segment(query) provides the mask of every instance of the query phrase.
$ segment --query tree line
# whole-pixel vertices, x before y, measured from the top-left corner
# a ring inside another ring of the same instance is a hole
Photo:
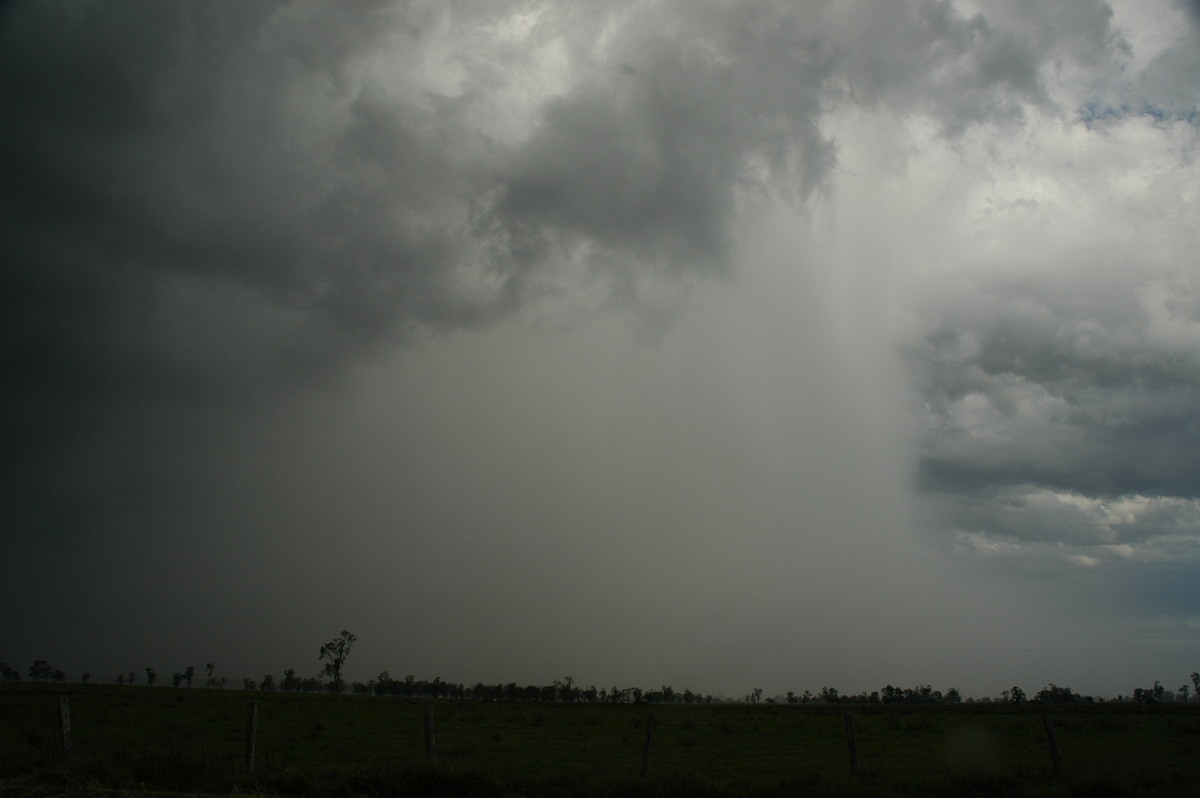
[[[686,704],[723,702],[727,700],[685,689],[679,692],[667,684],[658,689],[581,687],[570,675],[549,685],[487,684],[480,682],[472,686],[440,679],[394,678],[386,670],[366,682],[355,681],[347,685],[342,677],[343,667],[357,637],[344,629],[339,636],[319,648],[320,673],[315,676],[299,676],[294,668],[287,668],[279,681],[269,672],[260,680],[242,679],[243,690],[344,694],[348,690],[354,694],[424,699],[447,699],[539,703]],[[763,699],[762,688],[754,688],[740,700],[745,703],[828,704],[955,704],[963,702],[992,702],[993,698],[965,699],[954,686],[943,692],[925,684],[903,689],[889,684],[878,691],[842,694],[835,688],[823,686],[818,693],[788,691],[785,696]],[[1119,696],[1114,700],[1153,704],[1169,701],[1200,701],[1200,672],[1190,673],[1191,684],[1185,683],[1173,692],[1157,681],[1149,688],[1135,688],[1129,696]],[[1106,700],[1078,694],[1070,688],[1051,683],[1030,698],[1018,685],[1001,691],[999,702],[1021,704],[1030,701],[1045,704],[1080,703]],[[66,674],[39,658],[28,669],[29,678],[35,681],[66,682]],[[190,665],[172,675],[172,686],[192,688],[197,669]],[[216,675],[214,662],[205,664],[204,688],[224,689],[228,679]],[[5,681],[19,681],[22,674],[7,663],[0,662],[0,677]],[[120,685],[138,684],[137,671],[120,672],[113,681]],[[158,678],[154,667],[145,667],[145,685],[154,686]],[[87,684],[92,675],[85,672],[80,681]]]

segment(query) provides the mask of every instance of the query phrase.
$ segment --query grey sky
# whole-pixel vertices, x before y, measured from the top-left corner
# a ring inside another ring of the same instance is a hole
[[[1054,682],[1105,695],[1184,680],[1200,657],[1200,283],[1197,278],[1200,15],[1194,2],[690,2],[13,3],[0,19],[0,331],[4,410],[0,597],[9,612],[0,658],[21,665],[42,657],[74,675],[216,663],[230,677],[317,669],[316,648],[343,627],[360,636],[347,672],[543,684],[571,673],[580,681],[730,694],[926,683],[979,695]]]

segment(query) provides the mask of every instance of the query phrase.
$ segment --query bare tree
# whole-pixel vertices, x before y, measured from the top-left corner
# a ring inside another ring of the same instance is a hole
[[[319,660],[328,660],[321,671],[333,681],[335,691],[340,699],[342,692],[342,683],[341,674],[343,665],[351,648],[356,640],[356,636],[346,630],[342,630],[339,636],[320,648]]]

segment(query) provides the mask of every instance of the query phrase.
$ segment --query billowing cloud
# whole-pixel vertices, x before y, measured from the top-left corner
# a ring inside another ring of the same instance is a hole
[[[921,486],[943,527],[964,555],[1028,557],[1026,561],[1120,568],[1126,558],[1159,563],[1196,561],[1197,446],[1200,319],[1196,277],[1188,252],[1196,244],[1196,224],[1179,213],[1194,201],[1196,130],[1188,118],[1128,109],[1102,123],[1084,114],[1083,125],[1093,133],[1059,133],[1031,126],[1033,149],[1021,164],[994,178],[976,197],[955,263],[926,271],[918,304],[924,320],[906,356],[919,392],[925,429],[921,457]]]
[[[665,668],[724,685],[763,656],[713,653],[713,648],[775,651],[779,680],[846,628],[867,630],[853,656],[825,655],[816,672],[866,679],[873,640],[921,680],[921,642],[986,625],[997,642],[1029,635],[1020,598],[979,601],[997,613],[985,625],[955,597],[967,589],[1005,597],[1012,574],[1050,574],[1081,596],[1103,579],[1180,584],[1197,560],[1200,298],[1196,278],[1196,14],[1194,3],[968,0],[815,3],[627,2],[13,3],[0,25],[0,318],[6,539],[19,553],[0,581],[10,604],[32,589],[40,567],[79,587],[68,603],[127,593],[119,609],[160,631],[182,616],[209,641],[222,635],[217,618],[232,603],[285,618],[268,641],[238,640],[259,664],[319,622],[341,629],[351,614],[383,636],[424,641],[429,668],[448,650],[475,669],[491,655],[517,680],[538,662],[586,662],[632,675]],[[1187,628],[1180,590],[1129,611],[1162,615],[1163,630]],[[107,642],[90,614],[76,628],[115,661],[129,625]],[[423,601],[451,584],[420,619],[362,609]],[[47,644],[45,612],[19,629],[24,652]],[[1056,611],[1107,640],[1109,619],[1072,616],[1073,598]],[[781,633],[780,607],[802,606],[803,634]],[[333,580],[341,598],[322,606],[305,587]],[[218,611],[196,596],[216,582],[228,586]],[[901,635],[897,615],[927,619]],[[469,640],[447,632],[473,617]],[[980,572],[999,581],[964,588]]]

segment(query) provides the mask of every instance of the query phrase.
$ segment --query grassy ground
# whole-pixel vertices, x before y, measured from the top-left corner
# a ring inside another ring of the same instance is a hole
[[[1109,704],[1050,707],[1064,764],[1064,777],[1054,778],[1040,707],[995,705],[837,707],[813,705],[619,706],[433,702],[439,762],[426,763],[423,720],[426,703],[382,698],[185,689],[15,683],[0,686],[0,795],[143,794],[173,793],[362,796],[419,795],[539,796],[678,795],[739,796],[776,795],[1194,796],[1200,793],[1200,706]],[[247,699],[258,700],[257,767],[249,773],[243,764]],[[74,759],[62,757],[57,696],[69,693]],[[860,772],[851,775],[843,715],[850,711],[856,719]],[[656,716],[647,778],[641,775],[647,713]]]

